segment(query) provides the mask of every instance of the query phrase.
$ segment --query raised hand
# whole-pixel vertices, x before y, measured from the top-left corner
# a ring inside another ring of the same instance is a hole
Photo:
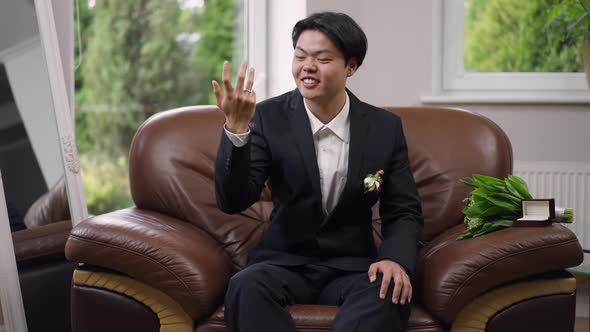
[[[217,102],[217,105],[224,114],[226,119],[226,127],[230,132],[238,134],[247,132],[249,124],[255,112],[256,100],[256,94],[252,89],[254,81],[254,68],[249,68],[246,85],[244,88],[244,82],[246,79],[246,75],[248,64],[245,59],[240,66],[235,89],[230,82],[230,76],[229,61],[224,61],[222,76],[225,93],[225,97],[221,91],[221,87],[217,81],[212,81],[213,87]]]

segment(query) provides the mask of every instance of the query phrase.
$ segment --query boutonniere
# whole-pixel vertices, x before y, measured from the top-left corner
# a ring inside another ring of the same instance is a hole
[[[373,192],[379,194],[381,190],[382,181],[381,177],[384,173],[384,171],[383,170],[379,170],[374,174],[368,174],[364,179],[364,193]]]

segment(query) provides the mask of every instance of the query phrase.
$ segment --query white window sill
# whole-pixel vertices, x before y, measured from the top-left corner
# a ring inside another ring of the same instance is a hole
[[[590,91],[587,92],[569,93],[542,92],[520,93],[458,93],[460,92],[446,94],[421,96],[420,99],[422,103],[427,105],[446,104],[529,104],[533,105],[538,104],[562,104],[585,105],[590,105]]]

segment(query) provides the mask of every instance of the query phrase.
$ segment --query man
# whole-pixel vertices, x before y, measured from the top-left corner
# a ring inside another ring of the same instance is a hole
[[[367,47],[367,40],[361,28],[348,15],[328,12],[312,15],[296,24],[292,34],[294,50],[292,73],[297,86],[295,91],[255,104],[254,69],[249,69],[246,81],[247,62],[242,62],[235,89],[229,81],[229,63],[224,63],[223,74],[224,95],[218,82],[212,82],[218,105],[225,115],[226,121],[215,165],[217,204],[225,213],[238,213],[257,201],[268,177],[274,205],[270,224],[257,247],[249,254],[247,267],[231,278],[225,301],[225,317],[230,331],[297,331],[286,306],[297,303],[314,303],[340,306],[332,331],[403,331],[407,322],[412,292],[410,279],[423,222],[420,201],[408,160],[405,140],[400,119],[395,115],[362,102],[346,89],[346,82],[363,62]],[[383,242],[378,251],[372,239],[371,207],[380,199]]]

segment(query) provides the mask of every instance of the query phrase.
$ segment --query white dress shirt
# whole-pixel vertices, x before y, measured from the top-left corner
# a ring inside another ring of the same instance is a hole
[[[305,108],[310,122],[319,170],[323,212],[327,216],[332,212],[336,205],[346,183],[348,167],[348,162],[350,135],[350,119],[349,115],[350,105],[348,94],[346,94],[346,101],[340,112],[327,124],[323,124],[309,109],[305,104]],[[244,145],[248,142],[250,131],[242,134],[234,134],[224,128],[227,135],[234,146],[239,147]]]

